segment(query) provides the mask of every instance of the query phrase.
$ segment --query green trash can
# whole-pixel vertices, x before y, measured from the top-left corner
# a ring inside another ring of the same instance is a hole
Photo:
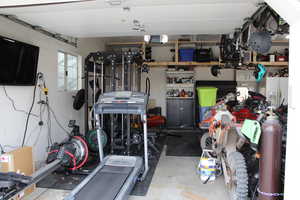
[[[216,104],[217,92],[218,89],[214,87],[198,87],[197,89],[199,105],[202,107],[207,107],[214,106]]]

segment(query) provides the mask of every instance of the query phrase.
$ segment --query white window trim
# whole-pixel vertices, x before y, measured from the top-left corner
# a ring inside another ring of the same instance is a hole
[[[82,87],[81,74],[82,76],[82,56],[78,54],[74,53],[70,52],[72,53],[62,50],[58,50],[57,53],[57,61],[58,59],[58,54],[60,53],[64,54],[64,88],[62,89],[58,88],[58,90],[61,91],[68,92],[72,92],[80,90]],[[68,89],[68,78],[66,74],[67,73],[68,61],[68,55],[69,55],[73,56],[77,58],[77,89],[73,90]],[[58,76],[58,69],[57,71],[57,78]],[[58,85],[56,86],[58,87]]]

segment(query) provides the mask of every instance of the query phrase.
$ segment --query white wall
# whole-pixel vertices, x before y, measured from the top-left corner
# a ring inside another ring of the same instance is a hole
[[[35,45],[40,47],[40,51],[38,67],[38,71],[44,73],[49,91],[50,106],[52,107],[62,125],[66,127],[69,119],[74,119],[83,124],[83,111],[74,111],[72,107],[73,98],[71,97],[77,92],[59,92],[57,89],[57,51],[60,50],[83,56],[83,60],[86,55],[91,51],[104,50],[104,43],[99,39],[80,39],[78,48],[76,48],[61,42],[19,25],[0,17],[0,35]],[[4,146],[6,151],[11,150],[11,146],[16,147],[21,145],[24,129],[26,117],[26,114],[13,111],[11,104],[4,94],[3,87],[0,85],[0,144]],[[18,109],[29,110],[32,99],[33,91],[33,87],[27,87],[7,86],[7,93],[13,98]],[[47,138],[47,129],[44,125],[37,143],[34,147],[34,156],[36,161],[43,162],[46,156]],[[27,145],[32,145],[38,137],[39,133],[38,119],[31,116],[27,134]],[[66,136],[62,130],[57,125],[52,118],[52,135],[55,141],[62,141]],[[33,113],[38,113],[39,109],[36,103],[33,110]]]
[[[298,172],[299,166],[299,147],[300,135],[297,134],[299,129],[298,125],[299,121],[300,107],[299,101],[300,97],[299,89],[300,79],[299,80],[300,70],[299,66],[300,60],[299,54],[300,48],[300,36],[300,24],[299,20],[300,14],[300,5],[299,1],[295,0],[266,0],[267,3],[290,24],[290,28],[289,67],[289,89],[288,93],[289,99],[288,120],[287,139],[286,160],[285,177],[284,200],[293,200],[298,198],[299,194],[297,186],[299,185],[300,175]]]
[[[164,67],[151,67],[149,73],[147,74],[148,73],[143,73],[142,76],[142,87],[141,87],[144,92],[145,88],[145,83],[146,77],[149,77],[151,82],[150,99],[154,99],[156,104],[156,106],[158,106],[162,107],[162,114],[165,115],[166,113],[166,99],[165,101],[166,95],[166,83],[165,72],[166,68]]]
[[[299,78],[300,74],[300,70],[299,66],[300,60],[299,54],[300,48],[299,43],[300,45],[300,22],[291,25],[290,32],[290,49],[289,72],[289,88],[288,95],[289,100],[288,119],[287,145],[286,154],[286,167],[285,190],[285,200],[292,200],[299,196],[297,189],[297,185],[299,184],[300,174],[295,172],[299,170],[299,159],[297,159],[299,156],[299,147],[300,135],[296,133],[298,133],[299,129],[298,125],[299,121],[298,121],[300,113],[300,106],[299,102],[300,96],[299,90],[300,80]]]

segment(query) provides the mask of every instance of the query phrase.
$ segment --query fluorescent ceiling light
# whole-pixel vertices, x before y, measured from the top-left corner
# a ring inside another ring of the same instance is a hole
[[[148,43],[162,43],[164,44],[168,42],[168,35],[162,34],[164,35],[144,35],[144,41]]]
[[[151,36],[149,35],[144,35],[144,41],[148,43],[150,42],[151,38]]]
[[[35,6],[43,5],[60,4],[71,3],[80,2],[91,1],[95,1],[93,0],[21,0],[23,1],[17,0],[1,0],[0,3],[0,8],[5,8],[18,7]]]
[[[161,36],[161,40],[160,38],[161,42],[162,44],[163,42],[163,44],[168,42],[168,35],[164,34],[162,35]]]

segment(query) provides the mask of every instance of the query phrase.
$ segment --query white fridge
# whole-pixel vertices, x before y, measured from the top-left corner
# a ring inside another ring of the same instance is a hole
[[[271,104],[271,106],[278,107],[282,103],[285,105],[289,104],[288,103],[288,77],[267,77],[266,80],[266,92],[267,102],[268,100]]]

